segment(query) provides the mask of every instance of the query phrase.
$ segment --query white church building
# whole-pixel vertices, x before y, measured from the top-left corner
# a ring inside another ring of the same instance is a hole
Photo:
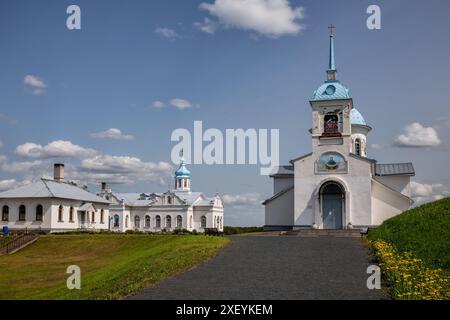
[[[173,231],[177,229],[185,229],[191,231],[205,232],[205,228],[215,228],[219,231],[223,232],[223,218],[224,210],[222,198],[217,194],[210,199],[201,192],[191,192],[191,174],[182,158],[181,163],[175,174],[175,188],[162,193],[145,192],[139,193],[116,193],[107,188],[107,183],[102,183],[101,193],[96,194],[89,192],[86,187],[64,179],[64,164],[54,164],[54,179],[43,178],[35,182],[10,190],[0,193],[0,231],[5,225],[12,231],[64,232],[77,230],[126,232],[128,230],[147,232]]]
[[[329,67],[327,71],[327,79],[314,93],[310,103],[312,114],[312,127],[310,131],[312,140],[312,152],[292,160],[289,165],[279,167],[272,173],[273,183],[273,196],[263,202],[265,206],[265,230],[290,230],[306,228],[329,229],[338,229],[372,227],[379,225],[385,220],[410,208],[412,201],[410,195],[410,178],[415,175],[412,163],[397,163],[381,164],[367,156],[367,135],[372,129],[366,122],[361,114],[355,107],[348,89],[338,81],[334,57],[334,36],[331,30],[329,54]]]
[[[149,232],[172,231],[176,229],[185,229],[189,231],[205,232],[205,228],[215,228],[222,233],[223,229],[223,220],[224,208],[222,199],[217,193],[213,198],[208,198],[203,192],[191,192],[191,173],[186,167],[184,159],[182,157],[179,168],[175,171],[175,188],[162,193],[145,192],[139,193],[117,193],[107,188],[105,183],[102,184],[102,192],[98,195],[112,203],[109,208],[111,219],[111,226],[110,230],[114,231],[123,232],[130,230]]]

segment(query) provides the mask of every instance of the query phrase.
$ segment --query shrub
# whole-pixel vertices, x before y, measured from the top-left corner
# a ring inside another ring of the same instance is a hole
[[[265,228],[261,227],[237,227],[225,226],[224,229],[224,234],[227,235],[239,234],[246,233],[263,232]]]

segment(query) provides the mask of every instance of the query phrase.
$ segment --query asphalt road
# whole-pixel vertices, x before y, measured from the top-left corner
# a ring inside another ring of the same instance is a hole
[[[315,238],[251,236],[235,236],[232,243],[223,249],[217,256],[203,264],[188,271],[169,278],[151,287],[145,289],[128,299],[180,299],[184,300],[209,299],[229,300],[234,299],[273,299],[277,300],[294,299],[389,299],[383,290],[368,290],[366,284],[368,276],[366,269],[370,264],[366,250],[359,238],[319,237]]]

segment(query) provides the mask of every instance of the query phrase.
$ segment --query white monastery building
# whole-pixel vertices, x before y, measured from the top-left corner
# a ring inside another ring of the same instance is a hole
[[[87,191],[87,187],[81,187],[72,182],[64,180],[64,164],[54,164],[54,179],[45,179],[43,178],[36,182],[11,190],[0,193],[0,206],[1,212],[0,229],[4,226],[8,226],[10,230],[21,231],[61,232],[75,230],[108,230],[109,218],[109,201],[94,194]]]
[[[172,231],[176,229],[185,229],[189,231],[193,231],[204,232],[205,228],[216,228],[219,232],[223,231],[223,216],[224,210],[222,198],[217,194],[212,198],[208,198],[201,192],[191,192],[191,173],[186,167],[183,157],[179,167],[175,173],[175,189],[167,191],[163,193],[116,193],[107,188],[106,184],[102,183],[102,190],[99,195],[111,202],[110,208],[111,224],[111,230],[123,232],[129,230],[134,230],[150,232],[168,231]]]
[[[410,177],[415,175],[412,163],[402,163],[380,164],[375,160],[367,157],[367,135],[372,130],[355,106],[347,88],[338,81],[334,58],[334,37],[331,26],[329,57],[329,67],[327,71],[327,80],[314,93],[310,103],[312,114],[312,127],[310,131],[312,140],[312,153],[290,160],[290,165],[278,167],[272,174],[274,195],[265,201],[265,229],[270,230],[289,230],[305,228],[330,229],[362,228],[380,225],[383,221],[408,209],[412,203],[410,196]]]
[[[0,228],[7,225],[11,231],[25,231],[62,232],[78,230],[125,232],[131,230],[149,232],[172,231],[176,229],[185,229],[192,231],[204,232],[206,228],[215,228],[219,231],[223,231],[223,203],[221,198],[218,194],[210,199],[200,192],[191,192],[191,175],[182,158],[181,163],[175,174],[175,189],[160,193],[116,193],[107,188],[106,183],[102,183],[102,188],[100,194],[94,194],[88,191],[86,187],[77,185],[73,182],[64,180],[64,164],[54,164],[54,179],[42,179],[36,182],[11,190],[0,193],[0,207],[1,211]]]

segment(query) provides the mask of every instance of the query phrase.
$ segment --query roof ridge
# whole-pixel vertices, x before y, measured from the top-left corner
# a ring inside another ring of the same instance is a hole
[[[53,197],[55,197],[55,195],[51,190],[49,186],[48,186],[46,181],[50,181],[50,179],[41,178],[42,181],[44,185],[51,195]]]

